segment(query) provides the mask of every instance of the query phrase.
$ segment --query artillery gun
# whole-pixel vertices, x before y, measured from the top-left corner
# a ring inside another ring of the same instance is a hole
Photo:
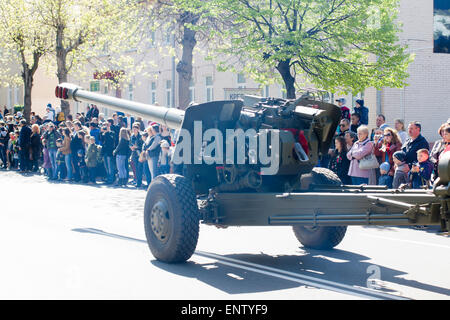
[[[172,159],[179,169],[177,174],[165,174],[153,178],[146,195],[144,214],[144,224],[147,241],[152,254],[159,260],[170,263],[187,261],[194,252],[199,238],[199,222],[219,227],[238,226],[292,226],[296,237],[306,247],[317,249],[331,249],[341,242],[349,225],[399,226],[404,225],[439,225],[448,231],[450,214],[450,154],[444,156],[439,165],[440,177],[432,190],[390,190],[383,186],[343,185],[338,177],[330,170],[316,167],[320,156],[328,151],[340,118],[340,109],[335,105],[303,98],[292,100],[248,96],[241,100],[214,101],[190,106],[184,111],[178,109],[144,104],[89,92],[73,84],[63,83],[55,89],[58,98],[102,105],[108,108],[148,119],[178,130],[179,134]]]

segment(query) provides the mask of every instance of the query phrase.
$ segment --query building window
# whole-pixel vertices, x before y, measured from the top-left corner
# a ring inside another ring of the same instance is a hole
[[[130,100],[134,100],[134,89],[133,84],[129,84],[128,87],[128,99]]]
[[[156,35],[155,31],[150,31],[149,34],[148,42],[147,47],[150,48],[154,48],[156,44]]]
[[[434,53],[450,53],[450,4],[448,0],[435,0],[434,3]]]
[[[150,102],[151,104],[155,104],[156,102],[156,82],[152,81],[154,82],[151,82],[150,87]]]
[[[98,81],[91,81],[90,84],[90,91],[93,92],[99,92],[100,90],[100,81],[96,80]]]
[[[269,85],[266,85],[264,88],[264,97],[269,97]]]
[[[205,78],[206,90],[206,102],[209,102],[214,100],[213,85],[213,80],[212,76],[208,76]]]
[[[246,88],[246,79],[244,74],[243,73],[239,73],[237,76],[238,89],[239,88]]]
[[[108,94],[109,92],[109,87],[108,83],[105,83],[104,88],[104,94]]]
[[[167,80],[166,83],[166,106],[171,107],[172,107],[172,99],[171,92],[172,84],[171,80]]]
[[[12,102],[13,104],[12,93],[12,89],[13,88],[9,87],[8,88],[7,103],[8,109],[11,109],[13,105]]]
[[[172,43],[172,33],[170,30],[168,31],[164,34],[164,38],[163,41],[164,45],[171,45]]]
[[[189,86],[189,96],[190,102],[196,101],[195,100],[195,83],[193,79],[191,78]]]
[[[14,105],[19,104],[19,89],[18,87],[14,87]]]

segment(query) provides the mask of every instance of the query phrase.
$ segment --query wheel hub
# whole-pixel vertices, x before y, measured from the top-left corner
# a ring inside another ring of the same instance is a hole
[[[164,243],[168,240],[170,232],[170,223],[171,223],[167,202],[163,199],[156,202],[151,211],[150,220],[152,230],[158,240]]]

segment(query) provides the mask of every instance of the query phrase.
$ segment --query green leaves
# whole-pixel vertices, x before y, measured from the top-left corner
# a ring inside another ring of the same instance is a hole
[[[196,5],[201,5],[218,19],[226,17],[220,43],[215,51],[223,56],[236,57],[230,64],[224,63],[220,64],[222,69],[235,69],[237,59],[243,69],[257,80],[266,83],[274,76],[274,66],[283,61],[290,61],[290,76],[302,75],[302,81],[312,83],[319,88],[334,92],[359,92],[368,87],[403,87],[406,83],[408,65],[412,59],[398,43],[399,25],[396,21],[398,0],[323,0],[319,1],[307,0],[211,0],[206,2],[197,0]]]

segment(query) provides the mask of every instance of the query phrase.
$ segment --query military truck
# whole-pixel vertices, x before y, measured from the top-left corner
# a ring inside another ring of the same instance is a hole
[[[444,156],[439,165],[440,177],[431,190],[389,189],[382,186],[360,185],[343,185],[337,175],[328,169],[316,167],[320,156],[328,152],[341,115],[339,107],[323,102],[302,98],[295,100],[274,98],[246,97],[242,100],[225,100],[192,105],[185,110],[150,105],[89,92],[73,84],[63,83],[56,88],[56,96],[61,99],[102,105],[111,109],[147,119],[177,130],[179,134],[175,147],[173,159],[177,173],[160,175],[153,178],[146,195],[144,214],[144,227],[149,248],[156,259],[169,263],[185,262],[194,253],[198,240],[200,223],[218,227],[239,226],[292,226],[294,234],[303,246],[316,249],[331,249],[340,243],[344,237],[348,226],[356,225],[398,226],[413,225],[441,225],[441,229],[449,229],[450,183],[450,155]]]

